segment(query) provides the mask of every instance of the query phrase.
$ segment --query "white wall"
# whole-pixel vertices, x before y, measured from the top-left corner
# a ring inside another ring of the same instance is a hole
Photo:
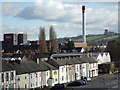
[[[40,89],[41,85],[41,72],[34,72],[36,73],[32,73],[28,74],[29,73],[17,75],[16,80],[16,88],[25,88],[26,85],[26,88],[38,88],[39,87]],[[19,81],[18,79],[19,77]],[[32,83],[32,87],[31,85]]]
[[[50,70],[49,70],[47,71],[46,72],[46,82],[45,83],[47,87],[48,85],[48,80],[50,77]]]
[[[41,88],[41,72],[36,72],[35,75],[35,88]]]
[[[111,58],[109,52],[101,52],[103,53],[100,52],[97,57],[96,60],[97,62],[98,60],[98,64],[103,64],[104,63],[111,62]]]
[[[110,54],[108,53],[104,53],[104,57],[102,58],[104,58],[103,63],[110,62],[111,62]]]
[[[98,76],[98,63],[90,63],[89,66],[89,77],[93,77]]]
[[[52,70],[52,76],[54,80],[54,84],[57,84],[58,82],[58,70]]]
[[[11,71],[0,72],[0,83],[1,87],[6,88],[11,88],[9,87],[14,88],[15,88],[16,80],[15,81],[16,75],[16,71],[15,70],[11,70]],[[2,82],[2,78],[1,77],[3,73],[4,75],[4,82]],[[11,80],[11,72],[13,72],[13,80]],[[8,73],[8,81],[6,81],[6,73]]]
[[[30,81],[30,88],[35,88],[35,84],[36,84],[35,80],[36,76],[35,73],[30,73],[29,77]]]
[[[87,76],[87,63],[82,63],[82,76]]]
[[[75,64],[75,73],[77,74],[76,78],[78,81],[81,77],[80,72],[80,64]]]
[[[66,83],[67,82],[66,79],[66,65],[64,66],[60,66],[59,69],[59,83]],[[63,77],[63,81],[62,79]]]
[[[29,86],[29,74],[19,74],[21,75],[17,75],[16,78],[16,88],[31,88]],[[25,87],[25,86],[26,86],[27,87]]]

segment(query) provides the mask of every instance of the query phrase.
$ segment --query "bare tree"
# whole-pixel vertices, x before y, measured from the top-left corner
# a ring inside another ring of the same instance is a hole
[[[46,53],[47,51],[47,47],[45,37],[45,28],[44,27],[40,27],[39,38],[39,53]]]
[[[54,31],[54,27],[52,25],[50,28],[50,46],[51,44],[50,52],[54,53],[57,52],[57,43],[56,32]]]

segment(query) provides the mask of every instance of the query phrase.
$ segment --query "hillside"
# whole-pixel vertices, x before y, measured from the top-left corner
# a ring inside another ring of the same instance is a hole
[[[103,34],[98,34],[100,35],[87,35],[87,39],[86,37],[87,41],[87,43],[90,45],[96,45],[101,44],[105,44],[109,41],[118,39],[118,34],[107,35]],[[74,42],[82,42],[82,36],[80,35],[76,37],[67,37],[58,39],[58,42],[62,42],[61,41],[63,42],[66,41],[71,38]]]

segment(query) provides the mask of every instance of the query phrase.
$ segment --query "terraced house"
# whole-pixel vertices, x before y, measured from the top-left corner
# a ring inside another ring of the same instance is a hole
[[[47,62],[52,65],[58,69],[58,83],[66,83],[67,82],[66,79],[66,67],[67,65],[63,63],[58,59],[54,60],[56,59],[51,59],[53,60],[48,60]]]
[[[16,70],[12,67],[13,66],[9,64],[5,61],[2,61],[2,70],[0,72],[0,86],[1,84],[0,88],[15,88],[16,82]]]
[[[20,88],[31,89],[39,88],[43,88],[47,86],[51,87],[52,86],[59,83],[65,83],[77,80],[80,80],[82,76],[91,77],[99,76],[98,75],[98,63],[95,58],[93,58],[90,54],[72,53],[58,53],[60,54],[55,54],[51,55],[51,57],[44,61],[40,59],[37,59],[37,62],[35,62],[32,60],[23,60],[19,62],[17,61],[12,61],[12,63],[8,63],[8,61],[2,60],[4,65],[3,68],[4,69],[0,72],[1,82],[1,88],[10,88],[10,87],[18,89]],[[105,57],[106,54],[102,55]]]
[[[48,62],[53,65],[55,66],[56,65],[55,61],[56,62],[58,63],[58,67],[57,65],[58,69],[60,66],[65,66],[66,68],[66,72],[65,70],[66,75],[66,81],[62,82],[63,83],[77,80],[81,79],[81,76],[92,77],[97,76],[98,74],[98,65],[96,60],[95,62],[95,59],[90,56],[81,54],[82,53],[59,53],[61,54],[56,54],[52,55],[52,60],[49,60]],[[59,73],[63,73],[61,72],[60,71],[62,70],[60,70],[59,69]],[[65,76],[63,76],[64,77],[65,79]],[[65,75],[64,73],[63,75]],[[61,83],[60,81],[59,83]]]

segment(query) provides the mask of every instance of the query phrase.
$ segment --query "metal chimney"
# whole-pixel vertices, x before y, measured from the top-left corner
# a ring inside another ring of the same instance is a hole
[[[86,24],[85,11],[85,6],[82,6],[82,33],[83,43],[86,43]]]

